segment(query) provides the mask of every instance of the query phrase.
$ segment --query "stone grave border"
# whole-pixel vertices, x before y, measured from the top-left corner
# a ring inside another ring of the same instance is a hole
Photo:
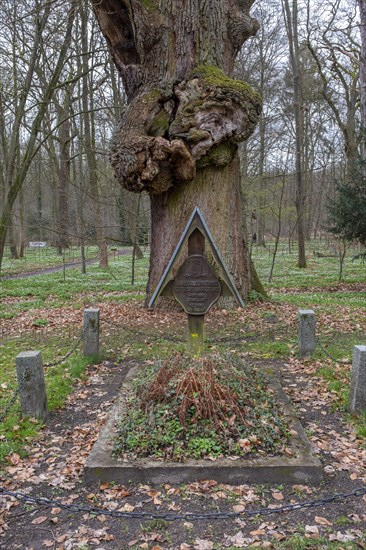
[[[264,457],[249,459],[242,459],[192,460],[184,462],[171,462],[148,459],[131,460],[126,462],[112,456],[113,438],[116,433],[116,428],[124,408],[125,398],[122,389],[129,389],[141,366],[136,366],[129,369],[116,402],[113,407],[86,462],[84,470],[84,483],[89,484],[99,482],[114,482],[124,484],[146,483],[156,485],[167,483],[180,484],[203,480],[212,479],[218,482],[234,485],[253,483],[258,484],[268,483],[275,484],[318,484],[322,479],[322,465],[314,452],[302,426],[289,399],[284,392],[272,369],[264,368],[263,371],[266,376],[278,402],[283,405],[284,413],[289,419],[290,429],[298,434],[293,435],[288,447],[294,453],[293,457],[286,456]]]

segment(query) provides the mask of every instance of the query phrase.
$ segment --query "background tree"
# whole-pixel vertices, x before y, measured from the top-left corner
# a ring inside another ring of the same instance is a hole
[[[360,168],[354,172],[353,177],[349,177],[337,183],[336,188],[336,195],[334,199],[329,201],[328,208],[329,215],[328,220],[330,231],[338,238],[349,242],[354,241],[358,241],[362,246],[366,247],[366,178],[361,164]]]
[[[38,2],[30,16],[34,19],[34,34],[30,34],[26,27],[22,29],[28,39],[18,43],[19,48],[24,47],[22,54],[22,63],[15,66],[22,68],[22,74],[18,74],[14,84],[17,88],[13,96],[13,102],[8,103],[6,126],[10,127],[10,131],[2,141],[3,167],[3,180],[5,184],[4,202],[0,219],[0,270],[3,256],[7,233],[12,224],[13,208],[19,193],[25,180],[32,161],[39,147],[39,138],[42,126],[42,121],[59,81],[71,38],[72,29],[75,16],[75,3],[70,1],[67,16],[67,25],[60,37],[59,48],[54,53],[52,67],[49,63],[50,72],[47,86],[41,88],[40,98],[34,99],[32,95],[37,84],[37,73],[40,68],[41,53],[46,49],[44,30],[51,16],[51,3]],[[18,36],[17,22],[22,20],[19,12],[15,15],[12,9],[16,4],[9,2],[5,7],[10,9],[7,15],[14,34]],[[21,131],[25,116],[29,116],[29,125],[23,135]],[[29,7],[25,2],[16,8],[27,11]],[[27,26],[27,16],[24,19]]]
[[[290,62],[293,78],[293,103],[295,122],[296,180],[296,199],[297,221],[298,251],[298,267],[302,268],[306,268],[305,241],[305,196],[303,171],[304,157],[304,109],[303,76],[301,68],[300,55],[298,8],[298,0],[292,0],[292,6],[288,0],[282,0],[285,24],[288,38],[290,58]]]
[[[360,16],[360,36],[361,40],[360,59],[359,79],[360,85],[360,110],[361,120],[360,124],[361,128],[361,143],[360,152],[362,161],[366,161],[366,0],[358,0],[358,4]]]
[[[343,143],[348,170],[351,170],[358,157],[359,135],[357,116],[359,105],[359,42],[358,37],[355,33],[356,17],[356,6],[353,2],[345,4],[343,0],[337,0],[315,5],[307,4],[307,35],[306,44],[315,62],[322,84],[321,93],[332,113],[334,121],[342,133]],[[322,17],[316,19],[312,18],[311,10],[316,11],[321,8]]]

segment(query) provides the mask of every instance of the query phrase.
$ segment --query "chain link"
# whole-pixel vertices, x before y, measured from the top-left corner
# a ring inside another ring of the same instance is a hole
[[[22,375],[20,382],[18,382],[18,385],[11,398],[0,417],[0,424],[4,421],[17,399],[24,382],[28,371],[29,370],[25,369]]]
[[[45,363],[44,366],[48,368],[57,366],[64,362],[67,358],[71,356],[75,351],[83,339],[84,337],[83,331],[82,331],[80,336],[75,345],[71,348],[67,354],[60,359],[52,363]]]
[[[170,336],[161,334],[157,335],[153,335],[143,331],[134,329],[129,327],[125,325],[121,325],[107,319],[102,319],[101,321],[117,329],[124,330],[135,335],[138,335],[146,339],[153,339],[153,338],[157,340],[161,339],[177,343],[186,343],[186,339],[179,337]],[[228,336],[216,338],[206,338],[206,343],[210,344],[219,343],[235,343],[242,342],[246,340],[245,335],[237,337]]]
[[[285,505],[274,508],[261,508],[249,510],[245,510],[242,512],[226,512],[194,513],[190,512],[181,514],[145,512],[126,512],[119,510],[106,510],[101,508],[78,505],[79,504],[65,504],[61,502],[43,497],[33,497],[23,493],[9,491],[0,485],[0,493],[26,503],[49,507],[56,507],[73,512],[87,513],[95,515],[103,515],[115,518],[137,519],[150,520],[158,519],[167,521],[186,520],[192,521],[199,520],[210,520],[233,519],[245,517],[265,516],[322,506],[331,503],[343,501],[349,498],[366,495],[366,486],[358,488],[348,493],[338,493],[327,497],[305,502]]]
[[[349,365],[351,362],[352,364],[352,360],[338,360],[333,357],[325,348],[321,343],[318,338],[316,340],[316,344],[324,354],[334,362],[341,365]]]
[[[2,423],[4,421],[12,407],[16,401],[18,397],[20,391],[20,387],[18,386],[14,392],[13,395],[8,404],[5,408],[3,413],[0,416],[0,423]]]

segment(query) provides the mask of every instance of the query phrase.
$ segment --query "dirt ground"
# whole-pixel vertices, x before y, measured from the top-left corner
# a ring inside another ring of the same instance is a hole
[[[315,507],[267,516],[245,517],[245,511],[262,507],[274,508],[288,504],[322,498],[337,493],[348,493],[359,487],[366,487],[366,450],[342,415],[334,409],[335,396],[326,390],[326,384],[314,375],[313,367],[292,357],[287,363],[279,361],[270,363],[278,372],[285,390],[297,408],[299,416],[324,467],[324,481],[316,486],[221,485],[209,480],[178,487],[170,485],[168,479],[163,487],[138,486],[126,487],[110,484],[88,487],[83,485],[83,465],[103,423],[131,362],[128,358],[122,363],[105,362],[89,368],[87,380],[76,387],[65,408],[53,414],[41,437],[32,445],[28,457],[22,460],[18,455],[11,455],[2,485],[10,491],[18,491],[36,497],[42,496],[55,501],[51,507],[21,503],[14,499],[0,495],[0,547],[8,549],[39,549],[48,548],[61,550],[114,549],[148,549],[211,550],[225,548],[278,548],[295,534],[307,537],[313,548],[320,548],[318,538],[335,542],[333,548],[347,549],[351,543],[366,549],[366,496],[360,496]],[[113,518],[102,512],[94,515],[61,509],[56,502],[97,507],[109,511],[172,513],[242,512],[242,517],[232,519],[163,521]]]

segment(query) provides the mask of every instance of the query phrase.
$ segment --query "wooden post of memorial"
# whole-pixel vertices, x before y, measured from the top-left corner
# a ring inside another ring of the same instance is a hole
[[[195,208],[190,220],[162,277],[149,303],[149,307],[153,306],[159,296],[174,296],[188,315],[188,352],[196,357],[202,354],[204,346],[204,316],[220,296],[233,296],[241,307],[245,306],[240,296],[213,240],[212,236],[198,208]],[[188,242],[188,254],[174,278],[172,278],[173,267],[186,241]],[[210,246],[220,274],[220,279],[216,274],[213,268],[205,257],[205,245],[206,241]]]

